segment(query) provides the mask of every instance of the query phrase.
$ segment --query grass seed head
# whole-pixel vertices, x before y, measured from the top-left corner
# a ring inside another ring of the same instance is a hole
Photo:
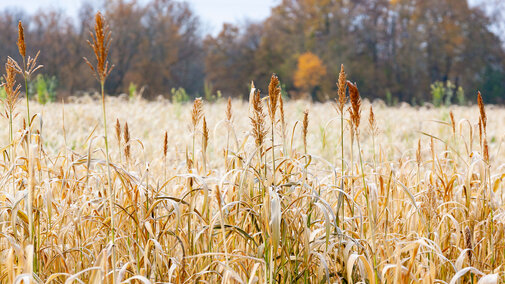
[[[116,119],[115,130],[116,137],[118,141],[118,143],[121,143],[121,127],[120,123],[118,119]]]
[[[114,67],[114,65],[110,65],[108,59],[107,59],[109,51],[111,39],[111,33],[108,26],[105,24],[105,20],[101,13],[97,12],[95,16],[94,34],[90,31],[91,41],[87,41],[90,46],[95,54],[96,62],[95,68],[85,56],[84,60],[92,70],[97,80],[103,84],[110,73]]]
[[[20,55],[24,58],[26,57],[26,48],[24,36],[24,31],[23,26],[21,21],[19,21],[18,24],[18,39],[17,44]]]
[[[209,129],[208,129],[206,121],[205,116],[203,117],[202,134],[202,147],[205,154],[207,149],[209,137]]]
[[[480,118],[482,121],[482,125],[484,133],[486,132],[487,120],[484,104],[480,91],[478,93],[478,103],[480,114]]]
[[[165,131],[163,145],[163,154],[165,158],[167,156],[168,148],[168,135],[167,131]]]
[[[484,160],[488,165],[489,163],[489,150],[488,146],[487,139],[484,138],[483,145],[483,156]]]
[[[228,122],[231,122],[232,118],[232,108],[231,97],[228,97],[227,107],[226,112],[226,118]]]
[[[309,117],[308,119],[309,114],[309,110],[307,108],[303,113],[303,131],[302,129],[303,136],[303,140],[305,153],[307,150],[307,137],[308,129]]]
[[[369,116],[369,124],[371,135],[376,135],[377,133],[378,128],[377,127],[377,123],[375,117],[375,115],[373,111],[373,107],[371,106],[370,105]]]
[[[344,66],[342,63],[341,68],[339,75],[337,86],[338,86],[338,100],[337,102],[338,106],[337,110],[338,109],[341,115],[343,115],[343,111],[345,104],[347,100],[346,95],[346,82],[347,82],[346,78],[346,74],[344,70]]]
[[[472,240],[472,236],[470,228],[467,226],[466,225],[464,233],[465,235],[465,244],[467,249],[468,249],[467,253],[470,266],[472,265],[472,251],[473,247]]]
[[[253,106],[253,102],[255,94],[256,89],[253,81],[251,81],[251,87],[249,97],[250,114],[252,111],[251,107]]]
[[[271,79],[268,87],[269,91],[269,114],[272,121],[273,122],[275,122],[275,116],[277,108],[277,105],[279,98],[281,90],[279,86],[279,82],[278,78],[274,73],[271,77]]]
[[[260,92],[259,90],[255,90],[254,95],[252,99],[252,115],[250,118],[252,126],[252,133],[255,140],[256,147],[262,146],[267,132],[265,125],[265,120],[266,116],[263,109],[263,105],[261,101]]]
[[[455,126],[455,120],[454,115],[452,111],[450,111],[450,113],[451,125],[454,136],[456,131]]]
[[[8,58],[4,68],[6,72],[4,76],[4,86],[6,93],[6,98],[3,100],[8,110],[11,112],[13,111],[18,100],[20,92],[20,88],[21,88],[20,84],[16,84],[16,75],[20,72],[15,66],[14,61],[10,58]]]
[[[124,131],[123,136],[125,145],[124,150],[124,154],[127,160],[130,158],[130,135],[129,131],[128,124],[126,121],[124,128]]]
[[[347,81],[347,85],[349,89],[350,98],[351,104],[351,119],[357,133],[359,128],[360,123],[361,111],[361,100],[357,85],[349,81]]]
[[[194,101],[191,115],[192,125],[193,129],[197,129],[196,128],[203,115],[203,103],[201,98],[196,98]]]

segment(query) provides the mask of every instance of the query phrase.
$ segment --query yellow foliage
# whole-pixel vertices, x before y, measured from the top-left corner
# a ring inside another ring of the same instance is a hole
[[[318,56],[310,52],[307,52],[299,56],[298,61],[297,69],[294,75],[294,85],[298,88],[308,91],[320,84],[323,78],[326,74],[326,68],[321,61]]]

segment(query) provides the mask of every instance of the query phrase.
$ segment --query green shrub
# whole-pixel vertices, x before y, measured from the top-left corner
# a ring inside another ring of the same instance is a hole
[[[39,103],[44,104],[48,101],[46,101],[47,93],[47,85],[42,75],[40,74],[36,76],[35,84],[36,88],[37,100]]]
[[[289,95],[286,90],[286,85],[283,83],[281,83],[281,95],[283,99],[284,101],[285,99],[285,101],[289,99]]]
[[[205,100],[210,101],[212,101],[213,95],[213,87],[212,83],[207,80],[205,80],[204,83],[204,94]]]
[[[430,85],[431,86],[432,102],[434,106],[439,107],[441,106],[443,101],[443,97],[445,92],[443,83],[439,81],[438,81]]]
[[[457,102],[459,105],[464,105],[466,104],[466,100],[464,91],[462,87],[460,86],[459,86],[456,92],[456,96]]]
[[[177,89],[173,88],[171,89],[171,93],[172,103],[176,104],[179,103],[184,103],[189,101],[190,99],[189,95],[187,93],[184,88],[180,87]]]
[[[215,94],[214,93],[214,89],[212,83],[208,82],[210,81],[205,80],[204,85],[204,99],[209,102],[215,102],[221,99],[222,98],[222,94],[220,90],[217,90]]]
[[[131,100],[137,97],[138,94],[137,89],[137,85],[135,83],[131,82],[130,83],[128,89],[128,93],[130,101]]]
[[[451,101],[454,93],[455,86],[451,81],[447,81],[446,84],[444,91],[445,95],[444,102],[446,106],[447,106],[451,105]]]
[[[446,81],[445,84],[441,81],[437,81],[430,85],[433,103],[436,107],[440,107],[443,103],[447,106],[453,103],[453,98],[455,94],[456,100],[458,104],[463,105],[465,104],[465,96],[463,88],[460,85],[458,88],[450,81]]]
[[[388,88],[386,91],[386,105],[389,106],[396,106],[398,103],[398,98],[393,96],[390,90]]]
[[[55,76],[49,77],[40,74],[35,77],[34,84],[35,92],[37,97],[37,101],[42,104],[46,104],[48,102],[54,102],[56,99],[56,93],[57,81]]]

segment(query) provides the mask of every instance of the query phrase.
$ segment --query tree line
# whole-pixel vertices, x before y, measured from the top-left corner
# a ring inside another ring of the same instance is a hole
[[[204,35],[200,19],[187,2],[170,0],[110,0],[97,7],[84,3],[75,19],[57,10],[41,10],[33,14],[7,9],[0,11],[0,61],[5,62],[7,56],[16,55],[17,26],[20,19],[25,26],[26,40],[32,54],[41,51],[39,61],[44,67],[43,74],[56,77],[58,94],[62,97],[89,90],[94,83],[82,58],[92,56],[86,43],[96,10],[102,11],[112,32],[110,60],[115,66],[106,85],[107,92],[111,94],[127,93],[132,85],[142,87],[145,97],[152,98],[158,95],[170,96],[170,90],[182,88],[192,97],[218,93],[224,96],[244,97],[248,94],[251,81],[257,82],[256,87],[267,90],[260,82],[267,82],[273,72],[281,79],[283,93],[293,97],[310,97],[315,100],[326,100],[336,97],[336,79],[342,63],[365,97],[404,101],[417,104],[432,100],[433,83],[450,85],[455,92],[480,90],[489,102],[505,103],[505,45],[496,33],[496,18],[480,6],[472,6],[465,0],[283,0],[273,8],[268,18],[260,22],[249,22],[240,25],[224,24],[217,35]]]

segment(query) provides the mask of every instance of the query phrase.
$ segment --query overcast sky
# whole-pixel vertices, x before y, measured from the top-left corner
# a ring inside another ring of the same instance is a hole
[[[281,2],[281,0],[187,0],[201,20],[203,25],[203,31],[205,34],[210,33],[216,35],[221,29],[223,22],[239,24],[248,19],[256,21],[266,19],[270,13],[270,9]],[[81,5],[82,1],[98,4],[104,0],[0,0],[0,8],[20,8],[25,10],[30,14],[42,8],[46,9],[51,8],[63,9],[69,16],[76,16]],[[468,0],[472,6],[487,0]],[[150,0],[138,0],[142,3]]]
[[[188,0],[194,11],[199,15],[204,26],[204,33],[218,33],[224,22],[240,23],[247,19],[254,20],[261,20],[266,18],[270,12],[270,8],[278,4],[281,0]],[[82,0],[0,0],[0,8],[13,7],[22,8],[30,13],[34,12],[41,8],[58,8],[64,10],[71,16],[75,16],[81,4]],[[102,3],[102,0],[85,0],[94,3]],[[142,2],[148,0],[141,0]]]

